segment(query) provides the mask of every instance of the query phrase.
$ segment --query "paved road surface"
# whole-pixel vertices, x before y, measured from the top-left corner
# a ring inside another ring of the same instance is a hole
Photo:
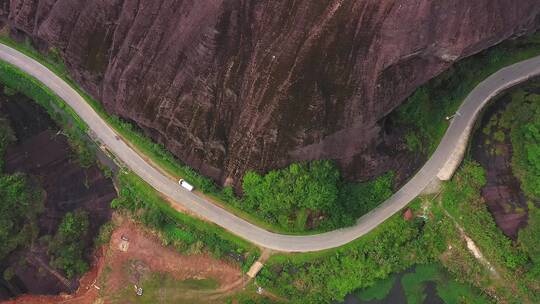
[[[72,87],[38,62],[7,46],[0,44],[0,59],[9,62],[41,81],[70,105],[104,144],[133,171],[157,190],[185,208],[243,238],[263,247],[280,251],[293,252],[302,252],[317,251],[341,246],[369,232],[404,207],[425,189],[447,163],[453,158],[461,138],[466,134],[482,107],[494,96],[501,91],[527,79],[531,76],[540,74],[540,56],[517,64],[501,70],[487,79],[471,92],[459,110],[461,114],[455,117],[435,153],[412,179],[384,203],[374,210],[360,218],[354,226],[316,235],[304,236],[283,235],[269,232],[250,223],[207,201],[179,187],[176,181],[170,179],[145,161],[123,141],[115,139],[115,133]]]

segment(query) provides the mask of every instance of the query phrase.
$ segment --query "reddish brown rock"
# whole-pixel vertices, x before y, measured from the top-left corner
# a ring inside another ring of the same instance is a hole
[[[31,37],[43,49],[55,46],[65,59],[72,76],[89,92],[103,102],[108,110],[135,122],[157,141],[163,144],[183,161],[221,182],[227,179],[237,182],[246,169],[265,170],[286,165],[293,161],[325,158],[337,160],[350,178],[361,179],[375,175],[395,165],[391,158],[377,147],[381,142],[380,128],[377,123],[398,105],[417,87],[449,67],[454,61],[484,49],[510,37],[538,27],[540,7],[537,0],[353,0],[343,1],[275,0],[271,1],[237,0],[178,1],[168,0],[0,0],[0,13],[12,28]]]
[[[403,214],[403,219],[407,221],[408,221],[412,220],[413,216],[414,216],[412,211],[409,207]]]

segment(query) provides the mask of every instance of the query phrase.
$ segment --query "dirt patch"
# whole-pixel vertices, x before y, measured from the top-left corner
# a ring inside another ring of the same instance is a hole
[[[180,254],[172,248],[164,247],[156,236],[140,225],[119,216],[115,220],[119,225],[113,232],[110,243],[99,251],[91,270],[80,281],[80,287],[73,295],[55,296],[22,296],[11,301],[5,302],[6,304],[25,303],[72,303],[76,304],[109,303],[114,294],[138,284],[143,278],[155,273],[165,273],[180,281],[192,279],[198,280],[205,279],[215,280],[218,284],[217,290],[208,296],[215,300],[217,294],[227,294],[242,287],[245,279],[239,266],[223,261],[217,260],[206,254],[191,255],[189,256]],[[130,243],[126,252],[121,250],[121,244]]]
[[[112,270],[107,285],[107,291],[112,292],[119,290],[129,284],[136,284],[145,271],[170,273],[176,280],[211,278],[219,282],[220,289],[227,289],[232,285],[238,284],[242,279],[242,272],[238,266],[222,261],[213,258],[207,254],[185,256],[172,249],[164,248],[158,238],[130,221],[125,221],[112,235],[109,252],[112,255],[107,264]],[[122,236],[128,239],[129,245],[127,252],[121,251]],[[126,277],[121,270],[130,267],[132,276]]]

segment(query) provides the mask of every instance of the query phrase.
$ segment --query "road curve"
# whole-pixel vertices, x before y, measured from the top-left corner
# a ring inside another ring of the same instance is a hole
[[[196,214],[257,245],[278,251],[291,252],[308,252],[334,248],[350,242],[367,233],[399,211],[423,191],[437,175],[456,155],[464,136],[467,136],[478,114],[486,103],[501,91],[540,74],[540,56],[507,67],[492,75],[476,87],[467,97],[459,109],[460,115],[456,115],[438,147],[432,156],[411,180],[377,208],[360,218],[354,226],[315,235],[301,236],[285,235],[269,232],[242,219],[190,192],[186,191],[179,187],[176,181],[172,180],[145,161],[123,141],[115,138],[116,133],[69,84],[35,60],[5,45],[0,44],[0,59],[16,66],[39,80],[65,101],[87,124],[101,142],[134,172],[158,191],[172,199],[176,203]]]

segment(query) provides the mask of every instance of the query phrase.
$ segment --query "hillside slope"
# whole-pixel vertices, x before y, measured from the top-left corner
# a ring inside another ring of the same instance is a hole
[[[455,61],[512,37],[540,27],[540,7],[535,0],[426,0],[290,1],[222,0],[202,1],[174,0],[0,0],[0,20],[9,25],[15,38],[29,36],[42,51],[53,47],[60,52],[73,76],[88,92],[103,102],[108,110],[134,122],[185,162],[221,183],[238,183],[246,169],[266,170],[286,165],[292,161],[318,159],[336,159],[350,179],[364,179],[381,173],[397,165],[383,148],[385,140],[380,121],[397,106],[417,87],[446,69]]]

